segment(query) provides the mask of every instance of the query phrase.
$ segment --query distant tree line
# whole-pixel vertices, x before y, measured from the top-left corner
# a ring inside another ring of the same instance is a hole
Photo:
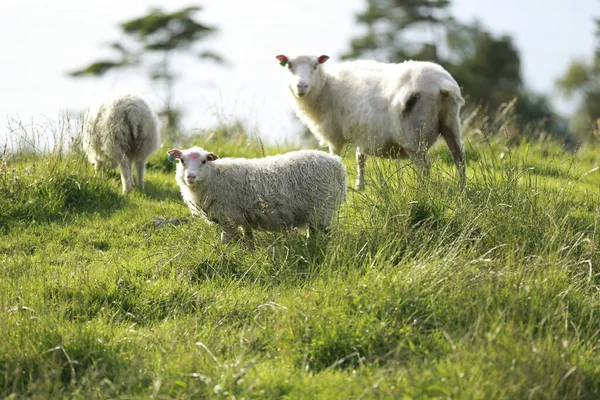
[[[522,78],[520,54],[511,37],[507,35],[496,36],[489,32],[479,22],[465,23],[458,22],[450,13],[451,0],[366,0],[366,8],[356,16],[357,23],[367,29],[365,33],[351,40],[350,49],[343,58],[370,57],[381,61],[400,62],[411,59],[437,62],[444,66],[457,80],[470,104],[479,104],[491,114],[501,106],[517,98],[516,106],[517,122],[522,127],[534,122],[543,122],[543,126],[547,132],[567,142],[600,140],[600,67],[600,20],[597,20],[597,46],[594,59],[590,62],[580,61],[573,62],[564,77],[558,80],[557,85],[566,96],[575,96],[580,99],[580,106],[567,131],[565,121],[554,112],[546,96],[534,93],[527,88]]]
[[[567,129],[565,121],[554,112],[546,96],[534,93],[527,88],[522,77],[520,53],[509,35],[494,35],[478,22],[464,23],[457,21],[450,13],[451,0],[366,0],[366,8],[356,15],[356,23],[365,28],[365,33],[351,40],[349,49],[342,57],[346,59],[371,58],[379,61],[400,62],[411,59],[437,62],[446,68],[457,80],[469,105],[481,107],[482,111],[491,115],[504,104],[511,104],[516,97],[516,121],[521,128],[535,122],[547,132],[564,141],[577,141],[600,140],[600,20],[597,20],[597,45],[594,58],[590,61],[573,61],[566,73],[557,82],[557,86],[566,97],[576,97],[580,104]],[[202,8],[198,6],[190,6],[170,13],[154,8],[147,14],[119,24],[124,39],[109,44],[115,53],[115,57],[96,61],[69,73],[71,77],[100,76],[117,68],[150,66],[149,78],[161,84],[164,89],[164,102],[161,112],[167,122],[167,132],[174,134],[179,131],[182,110],[174,104],[173,86],[179,77],[172,66],[173,54],[187,54],[221,63],[225,62],[220,55],[210,50],[198,51],[195,45],[218,31],[216,27],[201,23],[194,16]]]
[[[593,140],[600,141],[600,19],[596,19],[596,46],[593,59],[589,61],[581,60],[572,62],[563,76],[557,80],[557,86],[567,98],[577,97],[579,101],[579,105],[575,114],[571,119],[570,128],[570,133],[575,136],[580,140],[589,140],[591,132]]]

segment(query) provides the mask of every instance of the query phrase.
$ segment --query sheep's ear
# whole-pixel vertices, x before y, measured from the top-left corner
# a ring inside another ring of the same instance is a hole
[[[284,67],[285,67],[288,61],[288,57],[284,55],[277,55],[276,58],[280,61],[280,65]]]
[[[169,157],[167,157],[170,162],[175,162],[176,159],[181,159],[182,153],[181,151],[176,149],[172,149],[167,152],[168,156]]]
[[[212,153],[208,153],[207,156],[207,161],[214,161],[218,159],[219,158],[216,154]]]
[[[329,58],[330,57],[326,55],[322,55],[318,57],[318,63],[321,64],[325,63]]]

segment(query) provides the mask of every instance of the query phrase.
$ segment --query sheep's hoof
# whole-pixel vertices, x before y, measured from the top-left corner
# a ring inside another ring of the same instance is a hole
[[[220,237],[222,245],[223,244],[228,244],[232,241],[233,237],[233,236],[224,231],[222,232]]]

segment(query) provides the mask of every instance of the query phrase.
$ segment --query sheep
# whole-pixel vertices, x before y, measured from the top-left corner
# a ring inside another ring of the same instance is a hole
[[[257,159],[233,158],[220,158],[215,154],[199,147],[193,147],[186,150],[173,149],[167,152],[170,161],[179,160],[176,167],[176,181],[180,188],[182,197],[193,215],[204,217],[209,222],[217,223],[222,228],[221,241],[225,245],[238,235],[238,227],[242,228],[248,241],[253,245],[253,229],[272,231],[283,231],[289,228],[308,226],[310,232],[329,231],[332,218],[346,195],[346,171],[340,157],[314,150],[303,150]]]
[[[460,185],[465,185],[465,156],[461,135],[459,112],[464,103],[458,84],[448,72],[439,65],[431,62],[408,61],[398,64],[382,63],[369,60],[350,61],[331,66],[322,66],[330,58],[325,55],[317,56],[301,54],[293,56],[277,55],[277,60],[290,71],[286,85],[292,96],[296,114],[309,128],[316,138],[328,145],[330,153],[339,155],[345,143],[356,143],[356,157],[358,168],[356,189],[364,189],[364,172],[367,155],[391,158],[410,158],[424,177],[429,175],[430,161],[428,150],[441,135],[445,140],[455,161]]]
[[[140,190],[144,191],[145,164],[147,159],[159,146],[160,136],[157,119],[146,102],[141,98],[132,94],[128,94],[106,101],[94,109],[90,109],[87,114],[84,125],[82,143],[84,151],[87,155],[89,161],[97,171],[109,168],[119,167],[122,185],[122,192],[126,194],[132,191],[133,174],[131,165],[135,163],[137,174],[137,186]]]

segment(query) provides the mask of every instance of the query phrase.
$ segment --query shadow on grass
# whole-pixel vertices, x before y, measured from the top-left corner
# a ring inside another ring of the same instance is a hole
[[[108,215],[126,205],[125,198],[112,187],[107,180],[70,173],[59,172],[40,179],[35,179],[27,176],[14,180],[11,185],[3,185],[3,194],[0,198],[0,232],[7,233],[13,223],[22,221],[51,222],[65,220],[76,214],[95,214]]]
[[[65,394],[85,386],[86,379],[98,376],[111,382],[124,377],[127,373],[127,367],[140,362],[138,357],[125,354],[132,345],[117,341],[106,343],[97,337],[104,337],[105,333],[87,325],[69,328],[68,338],[61,338],[56,332],[56,328],[43,325],[35,328],[39,335],[35,348],[20,349],[7,356],[3,361],[4,374],[0,384],[0,394],[1,398],[24,397],[38,397],[34,394],[44,386],[42,397],[55,398],[62,398]],[[138,370],[135,374],[135,380],[145,385],[151,384],[145,377],[140,375]],[[26,337],[31,334],[24,328],[20,328],[20,336]],[[111,392],[116,389],[112,386],[103,388],[103,393]],[[76,361],[70,363],[65,361],[66,356]]]
[[[173,185],[169,185],[162,183],[157,183],[146,180],[145,183],[145,195],[149,198],[155,200],[163,201],[169,199],[177,200],[181,200],[181,195],[178,187]]]

